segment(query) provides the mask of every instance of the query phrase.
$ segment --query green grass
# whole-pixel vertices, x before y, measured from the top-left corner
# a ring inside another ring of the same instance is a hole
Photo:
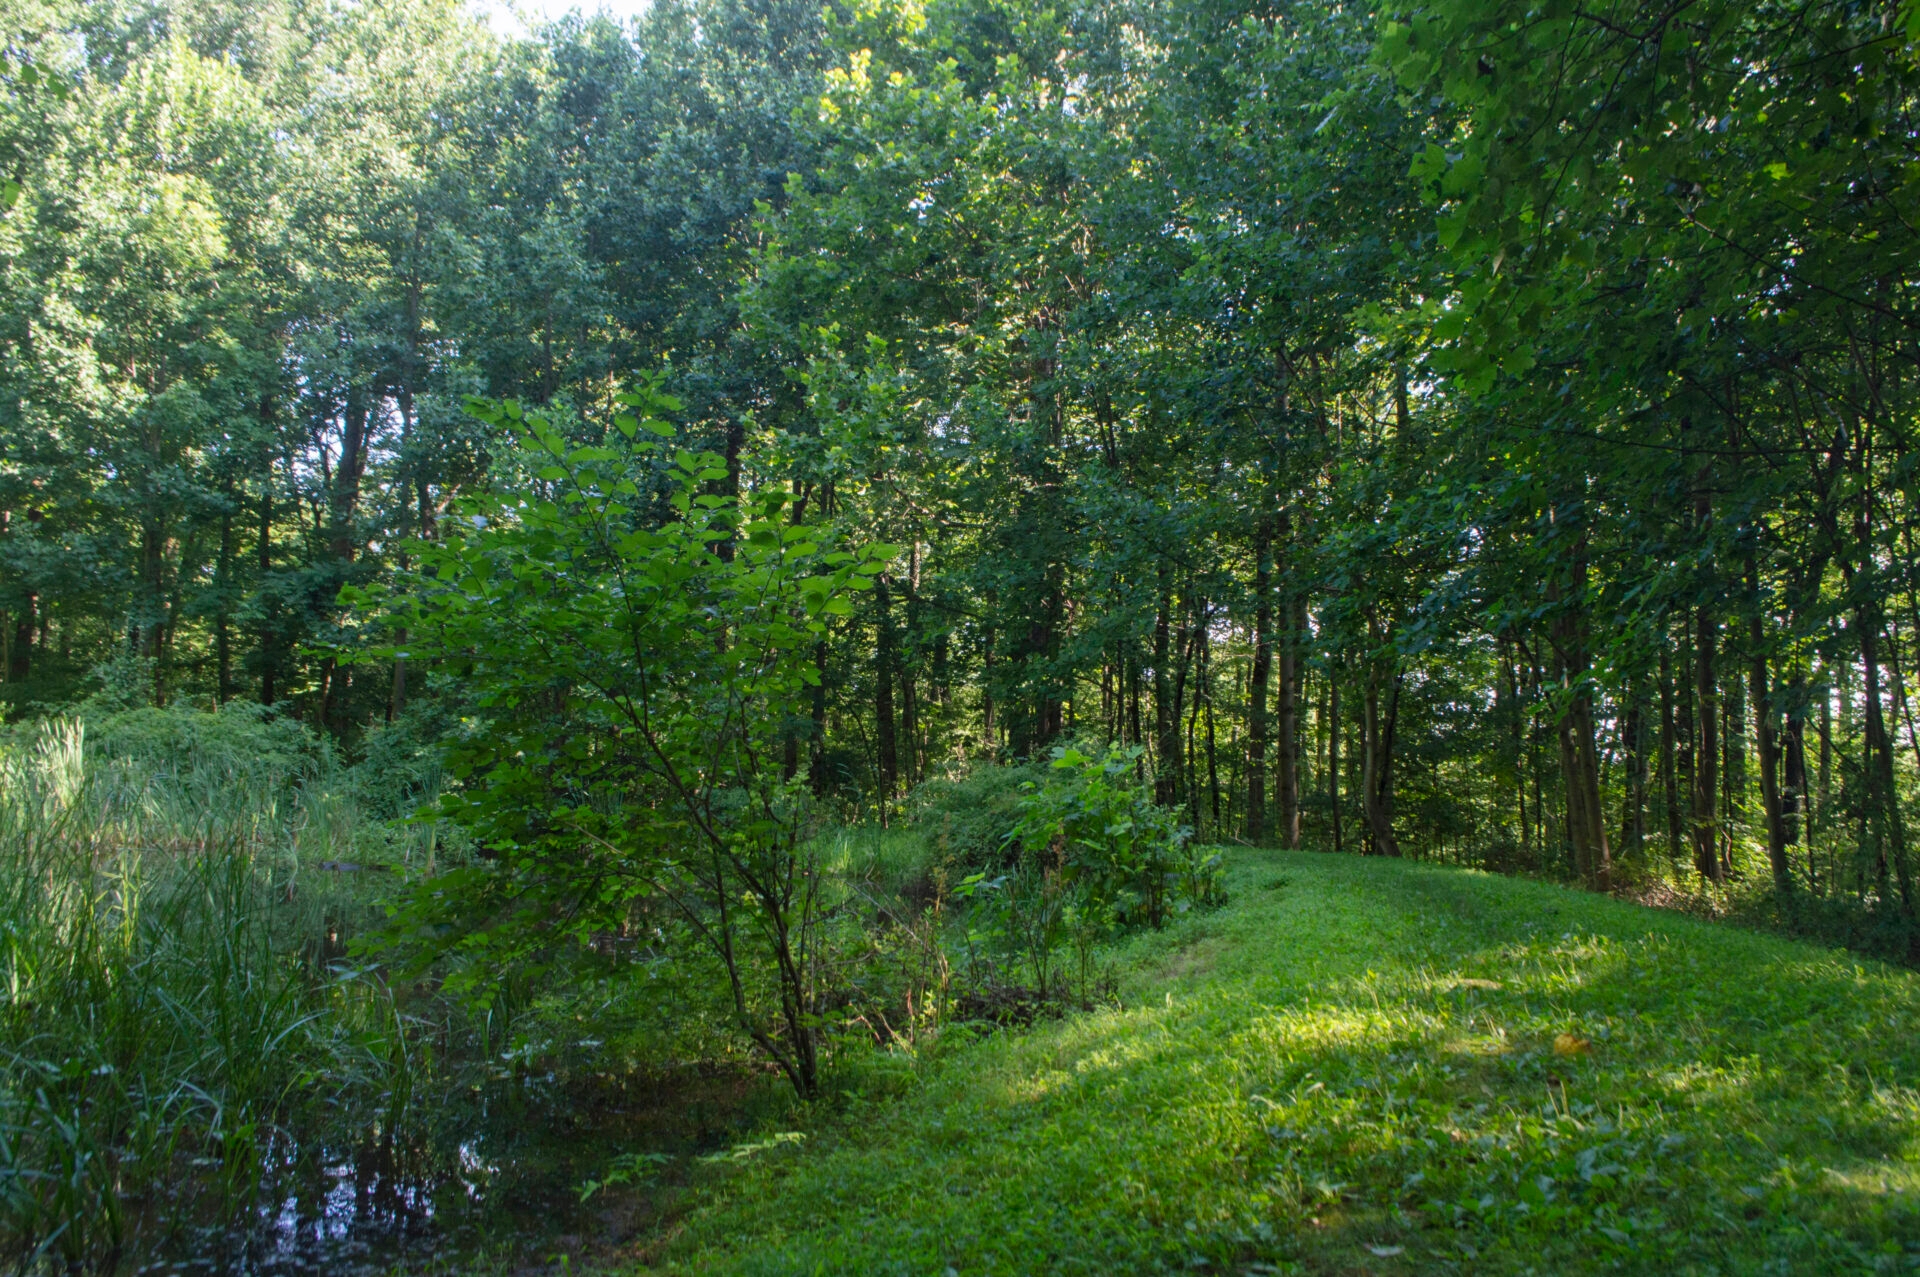
[[[1121,949],[1124,1007],[958,1046],[897,1070],[894,1091],[815,1118],[809,1136],[702,1172],[642,1260],[643,1271],[861,1274],[1212,1273],[1835,1273],[1920,1268],[1920,978],[1844,955],[1534,883],[1410,864],[1308,854],[1234,852],[1230,904]]]

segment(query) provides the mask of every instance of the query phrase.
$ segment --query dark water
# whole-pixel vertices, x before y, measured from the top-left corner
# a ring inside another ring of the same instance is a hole
[[[181,1222],[181,1216],[200,1214],[178,1201],[139,1223],[131,1272],[141,1277],[290,1277],[375,1277],[395,1272],[452,1274],[470,1265],[488,1272],[534,1272],[615,1254],[647,1235],[661,1197],[692,1157],[728,1145],[741,1131],[747,1093],[759,1088],[756,1079],[710,1078],[639,1088],[637,1093],[547,1097],[541,1102],[470,1114],[468,1124],[402,1149],[378,1142],[289,1161],[271,1171],[253,1209],[240,1219]],[[640,1152],[668,1155],[651,1183],[616,1185],[581,1200],[582,1185],[604,1176],[616,1157]]]

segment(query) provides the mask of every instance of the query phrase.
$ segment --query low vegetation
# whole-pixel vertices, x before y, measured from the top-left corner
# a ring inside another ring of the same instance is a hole
[[[1231,852],[1227,906],[1121,944],[1118,1005],[970,1043],[963,1033],[914,1060],[877,1058],[847,1080],[868,1093],[797,1140],[697,1174],[676,1220],[638,1253],[640,1271],[787,1274],[822,1272],[1003,1274],[1185,1271],[1248,1273],[1888,1272],[1920,1265],[1920,978],[1846,955],[1543,885],[1454,870],[1309,853]]]

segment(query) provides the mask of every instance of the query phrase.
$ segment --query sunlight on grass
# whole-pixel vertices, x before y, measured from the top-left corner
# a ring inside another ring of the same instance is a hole
[[[1350,858],[1240,853],[1231,905],[1123,945],[1123,1006],[932,1054],[913,1090],[848,1122],[827,1118],[804,1153],[695,1186],[680,1235],[655,1261],[669,1271],[1031,1273],[1193,1269],[1218,1272],[1570,1272],[1663,1267],[1677,1272],[1874,1271],[1920,1231],[1920,1047],[1909,1030],[1920,1013],[1920,980],[1843,957],[1535,884]],[[1253,886],[1279,863],[1288,871],[1284,891]]]

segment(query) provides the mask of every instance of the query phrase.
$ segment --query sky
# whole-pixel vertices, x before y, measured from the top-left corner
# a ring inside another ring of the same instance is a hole
[[[471,9],[487,21],[495,31],[504,36],[525,36],[530,28],[545,20],[559,17],[576,8],[590,14],[603,8],[617,19],[626,20],[639,15],[647,6],[647,0],[472,0]]]

